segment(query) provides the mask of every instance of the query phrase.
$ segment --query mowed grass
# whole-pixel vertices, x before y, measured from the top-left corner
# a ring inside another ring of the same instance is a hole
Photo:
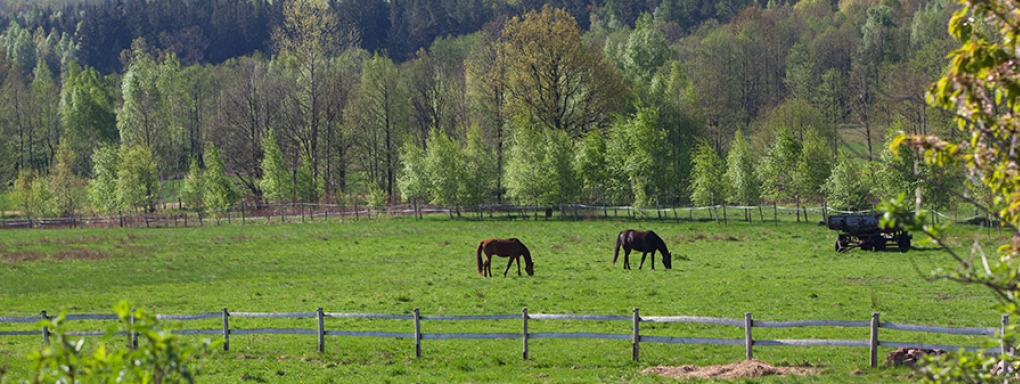
[[[340,312],[410,314],[417,307],[423,316],[450,315],[517,314],[526,307],[530,313],[628,315],[637,307],[643,316],[705,316],[742,319],[747,311],[759,320],[868,320],[874,311],[886,322],[962,327],[996,327],[1000,320],[991,294],[982,288],[924,279],[932,268],[952,265],[949,257],[932,246],[916,247],[909,252],[833,252],[836,233],[814,223],[798,223],[786,216],[779,224],[754,222],[668,221],[455,220],[439,215],[421,220],[384,217],[377,221],[234,225],[157,229],[17,230],[0,232],[0,316],[32,316],[40,313],[110,313],[113,304],[124,299],[155,314],[217,313],[222,308],[237,312]],[[585,339],[535,339],[530,342],[530,360],[521,360],[521,340],[424,340],[422,359],[416,359],[413,339],[327,337],[325,353],[317,353],[315,336],[232,335],[230,351],[218,351],[202,361],[202,382],[676,382],[672,379],[640,374],[646,366],[727,364],[744,358],[743,347],[641,343],[641,361],[632,363],[629,341]],[[754,379],[763,382],[899,382],[912,377],[910,369],[889,367],[869,368],[867,348],[833,347],[756,347],[754,356],[774,365],[812,366],[824,370],[821,376]],[[632,271],[611,264],[616,233],[625,228],[653,229],[665,239],[674,255],[673,269],[666,271],[656,256],[656,270],[636,269],[641,257],[631,254]],[[490,237],[517,237],[530,247],[535,261],[535,277],[502,276],[506,259],[494,259],[494,279],[477,276],[474,252],[479,240]],[[755,339],[868,339],[868,328],[815,327],[786,329],[755,328]],[[642,335],[743,339],[743,328],[707,325],[642,323]],[[423,321],[423,333],[520,333],[521,320]],[[531,320],[529,332],[631,333],[630,322]],[[16,377],[30,370],[24,354],[41,346],[41,336],[0,336],[0,362]],[[326,330],[413,332],[413,322],[401,320],[326,319]],[[981,346],[982,338],[882,330],[883,340]],[[315,319],[232,319],[231,328],[316,328]],[[953,244],[966,254],[977,237],[990,253],[1006,236],[980,234],[976,227],[958,226]],[[221,321],[216,320],[170,323],[177,328],[220,329]],[[31,330],[32,324],[0,324],[0,330]],[[77,323],[79,329],[105,329],[100,323]],[[89,338],[88,347],[95,346],[99,338]]]

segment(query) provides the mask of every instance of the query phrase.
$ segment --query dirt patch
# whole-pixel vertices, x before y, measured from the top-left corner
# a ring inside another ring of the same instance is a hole
[[[39,252],[4,252],[0,253],[0,261],[13,263],[22,262],[45,261],[84,260],[103,260],[109,258],[110,255],[100,250],[92,249],[72,249],[74,250],[63,251],[50,255]]]
[[[793,375],[811,375],[821,373],[819,369],[802,367],[776,367],[759,360],[747,360],[736,363],[703,367],[688,365],[676,367],[661,366],[648,368],[642,371],[643,374],[653,374],[661,376],[677,378],[690,377],[713,379],[727,379],[750,378],[774,375],[782,376]]]

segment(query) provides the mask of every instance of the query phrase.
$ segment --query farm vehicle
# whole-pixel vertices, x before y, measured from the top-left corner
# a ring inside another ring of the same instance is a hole
[[[847,215],[837,215],[829,216],[826,223],[829,229],[840,231],[835,243],[835,250],[841,253],[846,252],[855,247],[859,247],[864,250],[884,251],[890,242],[902,252],[909,250],[911,243],[911,234],[899,226],[889,226],[881,224],[881,214],[849,214]]]

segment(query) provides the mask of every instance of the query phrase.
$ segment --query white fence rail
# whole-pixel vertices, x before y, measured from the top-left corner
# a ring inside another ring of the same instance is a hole
[[[156,315],[157,320],[188,321],[219,318],[222,322],[222,329],[181,329],[173,332],[183,335],[222,335],[224,351],[230,349],[230,335],[272,334],[281,335],[316,335],[318,339],[318,352],[325,350],[325,336],[402,338],[415,340],[416,357],[422,357],[422,340],[471,339],[521,339],[523,343],[523,359],[529,359],[529,339],[554,338],[630,340],[632,344],[632,359],[638,362],[640,343],[724,345],[745,345],[745,358],[752,359],[754,346],[816,346],[867,347],[870,353],[869,364],[873,367],[877,366],[877,347],[906,347],[951,350],[962,348],[973,351],[982,348],[976,347],[879,340],[879,329],[942,334],[992,336],[1001,335],[1008,323],[1008,315],[1002,315],[1000,327],[950,327],[901,324],[880,321],[876,311],[869,321],[798,320],[792,321],[771,321],[753,320],[751,313],[746,313],[744,319],[685,316],[639,316],[639,308],[634,308],[632,316],[575,314],[529,314],[525,307],[520,314],[449,316],[421,316],[418,308],[410,315],[324,312],[322,308],[312,312],[230,312],[225,307],[219,312],[177,315]],[[854,340],[800,339],[756,340],[753,336],[753,328],[798,328],[803,327],[870,328],[870,338]],[[701,338],[640,335],[640,323],[695,323],[744,328],[743,338]],[[470,320],[521,320],[521,332],[492,333],[422,333],[422,322],[439,321],[465,321]],[[560,321],[610,321],[631,322],[632,331],[627,334],[579,332],[529,332],[529,321]],[[413,321],[413,332],[327,330],[324,323],[327,318],[342,319],[380,319]],[[230,328],[231,317],[235,318],[302,319],[317,319],[317,328]],[[44,343],[49,344],[50,331],[44,326],[41,330],[0,331],[0,336],[42,336]],[[53,317],[42,311],[40,316],[20,317],[0,316],[0,323],[36,323]],[[117,315],[95,314],[65,315],[67,321],[96,320],[117,320]],[[100,336],[104,331],[68,332],[72,336]],[[137,346],[137,335],[130,335],[133,345]],[[1001,345],[999,353],[1007,353],[1006,346]]]

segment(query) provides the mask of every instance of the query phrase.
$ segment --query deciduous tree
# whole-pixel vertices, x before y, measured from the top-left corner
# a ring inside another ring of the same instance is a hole
[[[726,200],[732,203],[744,205],[756,205],[760,203],[761,196],[758,176],[755,171],[757,160],[752,148],[744,137],[743,131],[737,130],[726,159],[726,170],[723,176],[730,187]]]
[[[506,66],[506,82],[509,95],[508,102],[515,112],[529,117],[533,123],[543,127],[566,131],[574,138],[589,130],[605,126],[612,113],[616,112],[626,98],[622,97],[626,92],[615,69],[602,54],[583,45],[579,28],[576,21],[564,10],[546,6],[540,11],[533,11],[509,21],[502,32],[502,40],[498,47],[500,58],[496,63]]]

